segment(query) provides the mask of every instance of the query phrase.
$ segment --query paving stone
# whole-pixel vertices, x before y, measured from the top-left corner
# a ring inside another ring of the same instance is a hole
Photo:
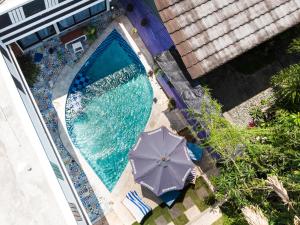
[[[172,222],[171,222],[166,225],[176,225]]]
[[[188,219],[190,221],[191,221],[199,216],[200,216],[201,212],[200,211],[196,205],[194,205],[194,206],[184,212],[184,213]]]
[[[168,223],[162,214],[161,216],[160,216],[156,219],[155,220],[156,225],[168,225]]]
[[[188,196],[189,197],[185,197],[183,201],[183,204],[186,209],[188,209],[195,205],[191,198]]]
[[[169,208],[169,212],[172,218],[175,219],[183,213],[181,211],[176,205],[174,206],[170,209]]]
[[[199,198],[202,199],[203,199],[209,195],[209,194],[205,187],[201,187],[200,189],[196,190],[196,192]]]

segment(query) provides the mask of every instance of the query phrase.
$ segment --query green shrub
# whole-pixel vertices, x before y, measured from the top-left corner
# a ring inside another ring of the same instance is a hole
[[[213,206],[217,201],[217,200],[214,194],[210,194],[210,195],[204,198],[204,202],[208,205]]]
[[[295,38],[297,39],[293,39],[288,48],[288,53],[300,53],[300,38]]]
[[[282,107],[288,110],[295,111],[300,111],[300,64],[294,64],[296,65],[292,65],[289,67],[284,69],[277,74],[272,77],[271,82],[271,83],[273,87],[276,100],[280,107]]]
[[[39,66],[34,63],[32,57],[28,54],[24,54],[26,55],[18,56],[17,59],[19,64],[24,75],[29,86],[32,87],[36,80],[38,73],[39,75],[40,70]]]
[[[88,41],[91,42],[95,41],[97,38],[97,28],[94,26],[89,26],[87,27],[86,27],[85,31]]]
[[[171,98],[169,99],[168,108],[169,112],[170,111],[176,108],[176,103],[175,99]]]

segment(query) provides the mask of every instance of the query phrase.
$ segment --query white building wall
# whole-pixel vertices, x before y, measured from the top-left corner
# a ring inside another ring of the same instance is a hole
[[[1,54],[0,55],[0,161],[0,181],[1,185],[0,200],[0,225],[4,220],[6,225],[14,224],[21,224],[32,225],[30,224],[57,225],[62,224],[66,225],[77,224],[82,225],[91,224],[68,175],[52,140],[41,118],[42,118],[33,101],[31,94],[23,77],[14,65]],[[68,203],[74,204],[78,211],[81,221],[76,221]],[[62,179],[56,177],[49,161],[55,163],[58,167],[62,175]],[[11,74],[21,83],[23,91],[17,89],[12,79]]]

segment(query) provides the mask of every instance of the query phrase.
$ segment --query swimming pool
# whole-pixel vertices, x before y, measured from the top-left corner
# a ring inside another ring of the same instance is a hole
[[[118,32],[115,29],[100,45],[80,70],[74,79],[70,87],[67,99],[65,116],[68,133],[75,147],[77,148],[109,190],[111,191],[120,177],[128,161],[127,154],[135,143],[138,136],[144,129],[150,116],[153,98],[153,91],[145,70],[141,62],[131,48]]]

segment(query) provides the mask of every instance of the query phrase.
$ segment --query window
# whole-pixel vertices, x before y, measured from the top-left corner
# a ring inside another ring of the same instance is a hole
[[[106,10],[106,2],[104,2],[106,1],[102,2],[96,5],[91,7],[90,9],[91,15],[95,15],[101,12]]]
[[[53,25],[50,26],[36,32],[17,41],[19,45],[20,45],[22,49],[25,49],[51,36],[56,34],[56,33],[55,29]]]
[[[106,2],[104,1],[87,9],[80,12],[72,16],[60,21],[57,23],[60,31],[62,31],[89,18],[106,10]]]
[[[59,22],[58,23],[59,30],[61,30],[61,31],[66,29],[74,25],[75,23],[73,16],[72,16],[70,17],[69,17]]]
[[[12,24],[12,23],[8,14],[7,12],[6,14],[0,15],[0,29],[2,29]]]
[[[34,33],[19,40],[18,42],[23,49],[31,46],[39,42],[40,41],[37,35],[35,34],[37,33]]]
[[[11,75],[15,84],[17,88],[25,94],[24,90],[21,83],[12,75]]]
[[[44,0],[35,0],[31,2],[24,5],[23,8],[24,13],[26,17],[32,16],[33,15],[44,10],[45,10],[45,5]]]
[[[77,23],[81,22],[90,17],[90,14],[89,9],[85,9],[87,10],[84,10],[74,15],[75,22]]]
[[[53,35],[56,33],[54,26],[50,26],[48,27],[47,27],[37,32],[39,37],[42,39],[44,39]]]

